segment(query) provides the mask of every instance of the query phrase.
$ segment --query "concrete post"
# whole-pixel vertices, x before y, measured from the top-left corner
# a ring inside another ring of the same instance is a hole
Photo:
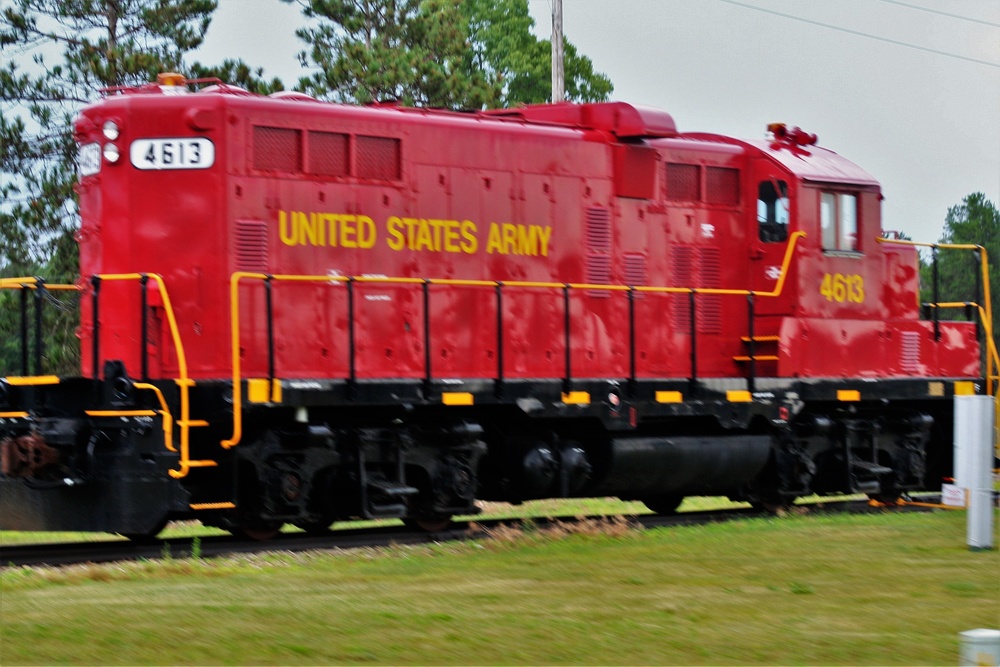
[[[993,548],[993,494],[992,487],[993,443],[993,420],[996,399],[990,396],[970,395],[955,395],[954,400],[955,415],[954,428],[954,472],[956,485],[965,489],[968,506],[967,531],[967,544],[971,550],[988,550]]]
[[[994,667],[1000,665],[1000,630],[990,629],[975,629],[966,631],[960,633],[960,659],[959,664],[964,667]]]

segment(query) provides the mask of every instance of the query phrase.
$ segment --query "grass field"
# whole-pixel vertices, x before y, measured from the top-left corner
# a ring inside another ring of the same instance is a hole
[[[529,501],[519,505],[504,503],[482,503],[483,513],[476,516],[455,518],[458,520],[552,517],[556,516],[627,515],[649,513],[648,509],[639,501],[622,501],[615,498],[581,498],[577,499],[554,499]],[[57,532],[28,532],[0,531],[0,545],[124,540],[121,536],[105,533]],[[201,526],[196,522],[171,523],[160,535],[162,539],[229,534],[222,530]],[[748,503],[735,503],[722,497],[688,497],[681,507],[681,511],[711,510],[735,507],[748,507]],[[397,518],[371,521],[338,522],[333,529],[362,527],[376,525],[399,525]],[[290,531],[295,529],[286,525],[285,530]]]
[[[959,631],[1000,625],[1000,552],[970,552],[965,545],[965,515],[961,512],[851,516],[809,515],[640,532],[618,525],[585,527],[581,534],[544,534],[540,531],[503,530],[483,542],[330,553],[278,554],[210,560],[189,559],[56,569],[8,568],[0,571],[0,663],[5,664],[638,664],[957,664]]]

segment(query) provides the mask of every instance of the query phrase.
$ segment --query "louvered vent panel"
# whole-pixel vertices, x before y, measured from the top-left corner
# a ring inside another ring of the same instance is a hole
[[[648,279],[645,255],[634,253],[626,253],[622,255],[623,277],[626,285],[631,286],[643,286],[648,284]],[[634,298],[639,299],[644,298],[645,294],[641,292],[634,292]]]
[[[632,286],[640,286],[647,285],[647,274],[646,259],[645,255],[634,253],[626,253],[622,255],[624,279],[626,284]]]
[[[682,245],[674,245],[672,249],[670,266],[671,286],[686,288],[696,287],[694,279],[694,252],[690,246]],[[671,318],[672,324],[675,330],[686,333],[690,331],[691,321],[691,315],[689,298],[688,294],[674,294],[669,297]]]
[[[302,171],[302,134],[300,130],[273,127],[255,126],[253,130],[253,168],[259,170],[289,172],[293,173]]]
[[[593,254],[588,254],[586,258],[585,275],[586,283],[606,285],[611,283],[611,258],[609,255]],[[610,292],[606,290],[587,290],[589,296],[605,298],[610,297]]]
[[[586,222],[586,241],[588,251],[594,253],[610,253],[612,240],[610,210],[600,207],[588,207],[585,212]]]
[[[267,241],[267,227],[265,221],[255,220],[237,220],[235,224],[233,241],[234,245],[235,269],[241,271],[267,273],[269,268]]]
[[[706,167],[706,199],[708,203],[732,206],[740,204],[739,169],[720,167]]]
[[[356,177],[364,179],[394,181],[401,179],[400,139],[358,135],[355,140],[356,150]]]
[[[722,297],[718,295],[698,295],[697,300],[697,329],[700,334],[717,334],[722,332]],[[698,282],[698,287],[707,288],[721,288],[721,256],[718,248],[704,247],[699,249]]]
[[[308,133],[309,141],[309,173],[319,175],[338,177],[345,177],[349,175],[349,155],[348,151],[349,141],[348,134],[323,132],[312,132]]]
[[[700,176],[700,168],[696,165],[692,165],[673,163],[666,163],[666,195],[669,200],[678,201],[699,201],[701,197]]]
[[[917,372],[921,369],[920,352],[920,333],[913,331],[905,331],[901,333],[900,356],[900,366],[902,371],[907,372]]]

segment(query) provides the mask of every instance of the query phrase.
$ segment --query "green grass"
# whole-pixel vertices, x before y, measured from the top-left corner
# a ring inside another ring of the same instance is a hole
[[[966,549],[964,512],[853,516],[800,516],[641,532],[609,527],[585,527],[582,534],[545,534],[538,529],[502,530],[485,542],[326,553],[262,555],[212,560],[187,559],[54,569],[8,568],[0,572],[0,664],[578,664],[957,664],[959,631],[979,627],[996,627],[1000,618],[1000,554]]]
[[[484,503],[484,512],[478,516],[457,517],[457,520],[496,519],[527,517],[533,518],[563,516],[627,514],[632,515],[650,512],[640,501],[625,502],[612,498],[584,498],[580,499],[557,499],[529,501],[517,506],[504,503]],[[73,532],[30,532],[0,531],[0,545],[61,543],[120,540],[125,539],[113,534]],[[202,526],[196,522],[180,522],[170,524],[160,535],[161,539],[202,537],[228,534],[223,530]],[[734,503],[720,497],[688,497],[680,509],[684,511],[704,510],[748,506],[746,503]],[[380,525],[399,525],[400,521],[393,519],[372,521],[338,522],[334,529],[353,528]],[[286,526],[285,531],[294,531],[294,527]]]

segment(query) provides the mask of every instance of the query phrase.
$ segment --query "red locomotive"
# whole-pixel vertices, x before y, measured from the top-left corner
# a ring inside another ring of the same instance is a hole
[[[774,125],[766,142],[678,132],[669,114],[622,103],[549,105],[476,113],[322,103],[294,92],[262,97],[220,83],[192,93],[182,79],[167,76],[156,85],[114,91],[79,114],[74,127],[80,147],[82,376],[11,375],[0,386],[0,529],[91,530],[149,536],[171,518],[191,518],[260,536],[289,523],[313,529],[350,517],[392,516],[433,527],[453,515],[476,513],[475,500],[607,495],[642,500],[656,511],[673,511],[685,495],[720,494],[764,505],[787,503],[804,494],[863,492],[887,499],[937,483],[951,466],[951,397],[955,391],[985,391],[976,323],[919,319],[917,256],[912,247],[880,243],[880,186],[874,178],[797,128]],[[3,286],[46,290],[41,281],[7,281]]]

